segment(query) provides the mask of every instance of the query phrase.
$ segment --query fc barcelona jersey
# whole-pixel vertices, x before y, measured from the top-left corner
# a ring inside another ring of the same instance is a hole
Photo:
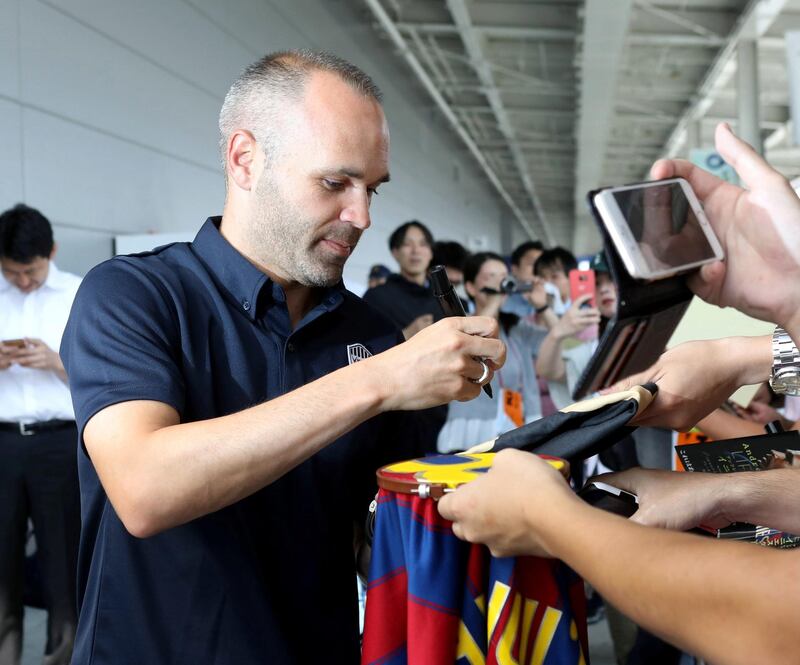
[[[362,665],[511,665],[581,665],[587,662],[587,640],[583,581],[562,562],[532,557],[493,558],[485,547],[462,542],[453,535],[450,522],[440,516],[433,500],[381,490],[378,499],[378,510],[368,588]]]

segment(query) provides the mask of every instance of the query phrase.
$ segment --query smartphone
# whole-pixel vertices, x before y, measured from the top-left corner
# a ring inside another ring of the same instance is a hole
[[[570,292],[570,298],[573,303],[581,296],[587,294],[591,294],[591,299],[585,302],[587,307],[595,307],[595,274],[593,270],[580,270],[574,269],[569,272]]]
[[[1,343],[5,346],[9,346],[21,349],[23,349],[26,347],[26,343],[24,339],[12,339],[8,340],[2,340]]]
[[[602,482],[590,482],[578,492],[578,496],[594,507],[626,517],[633,515],[638,510],[638,499],[636,495]]]
[[[696,269],[705,264],[724,259],[724,252],[705,215],[701,205],[688,182],[683,177],[603,189],[594,195],[593,202],[629,274],[634,278],[651,280],[668,277]]]

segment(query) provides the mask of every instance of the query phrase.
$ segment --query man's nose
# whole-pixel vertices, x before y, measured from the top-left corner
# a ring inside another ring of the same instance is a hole
[[[354,194],[350,199],[347,206],[343,209],[340,215],[340,219],[349,223],[358,229],[365,230],[370,226],[371,222],[369,211],[369,207],[370,203],[368,194],[364,193],[354,192]]]

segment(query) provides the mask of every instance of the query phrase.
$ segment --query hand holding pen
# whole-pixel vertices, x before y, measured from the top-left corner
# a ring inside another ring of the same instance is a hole
[[[466,317],[467,315],[460,300],[447,276],[445,266],[438,265],[433,267],[430,273],[430,277],[433,294],[439,302],[445,317]],[[482,384],[484,392],[492,399],[493,395],[491,386],[488,382],[484,383],[489,377],[490,368],[484,358],[474,358],[481,364],[483,372],[479,379],[473,379],[474,383]]]

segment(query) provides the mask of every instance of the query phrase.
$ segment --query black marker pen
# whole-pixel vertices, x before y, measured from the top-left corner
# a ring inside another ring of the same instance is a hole
[[[462,302],[456,293],[446,273],[444,265],[437,265],[432,268],[430,272],[430,278],[433,295],[437,298],[445,317],[466,317]],[[485,393],[491,398],[493,398],[493,392],[490,384],[486,383],[482,387]]]

